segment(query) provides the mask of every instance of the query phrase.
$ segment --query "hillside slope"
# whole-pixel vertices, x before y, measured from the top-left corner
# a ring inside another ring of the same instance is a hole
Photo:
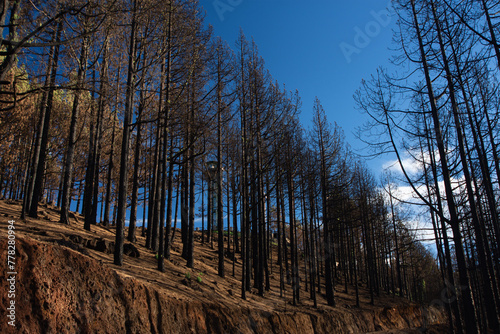
[[[203,273],[201,282],[186,279],[187,268],[182,263],[177,250],[174,246],[173,261],[166,263],[167,273],[161,273],[155,270],[154,255],[138,245],[139,258],[126,256],[124,267],[118,267],[112,264],[112,254],[106,252],[106,247],[101,247],[101,251],[94,249],[98,240],[106,240],[109,247],[113,231],[94,226],[91,233],[81,230],[81,219],[75,215],[71,226],[61,226],[56,223],[56,209],[46,206],[40,214],[45,219],[37,220],[16,221],[18,204],[0,201],[0,252],[2,277],[11,270],[7,268],[8,246],[7,230],[9,220],[14,220],[16,253],[15,258],[15,298],[9,298],[8,284],[0,285],[0,318],[7,319],[7,306],[11,300],[15,300],[15,328],[8,325],[2,320],[2,333],[249,333],[363,333],[383,330],[426,327],[432,324],[444,324],[446,321],[441,310],[427,309],[396,299],[386,298],[373,306],[352,307],[350,297],[339,292],[339,307],[331,308],[321,305],[317,310],[309,306],[304,295],[304,304],[297,308],[287,303],[287,299],[279,298],[279,293],[271,291],[264,299],[252,293],[245,302],[240,297],[236,278],[219,279],[215,272],[216,260],[210,263],[209,259],[215,252],[208,247],[197,244],[198,254],[194,273]],[[230,269],[231,264],[228,259],[227,265]]]

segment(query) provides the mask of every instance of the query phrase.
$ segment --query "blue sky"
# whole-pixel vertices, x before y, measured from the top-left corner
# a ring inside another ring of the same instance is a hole
[[[353,95],[364,77],[368,79],[378,66],[387,66],[392,53],[392,30],[395,26],[396,17],[386,15],[391,12],[386,9],[391,2],[384,0],[355,0],[338,2],[329,0],[313,0],[308,2],[295,0],[199,0],[206,11],[206,23],[214,26],[214,34],[221,37],[234,47],[241,26],[248,40],[254,39],[271,75],[289,90],[298,89],[303,103],[301,118],[303,126],[307,128],[311,125],[311,113],[315,95],[320,99],[330,122],[335,122],[343,128],[348,142],[355,150],[364,147],[353,135],[356,127],[362,125],[366,119],[355,107]],[[383,158],[367,163],[377,177],[383,162]]]

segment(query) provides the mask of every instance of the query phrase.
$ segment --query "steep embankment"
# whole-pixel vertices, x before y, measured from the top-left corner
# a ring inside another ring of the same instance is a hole
[[[441,312],[434,309],[425,310],[425,318],[420,308],[410,305],[394,308],[382,308],[367,310],[340,308],[326,311],[284,312],[270,312],[248,307],[228,306],[215,300],[208,302],[199,298],[173,294],[158,285],[142,281],[118,272],[104,262],[86,255],[84,249],[74,250],[56,243],[39,241],[26,236],[19,236],[16,241],[15,329],[7,324],[7,306],[9,302],[5,273],[9,272],[6,263],[8,246],[4,228],[0,236],[0,269],[4,278],[0,290],[1,305],[0,312],[2,333],[360,333],[397,328],[421,327],[423,317],[428,323],[441,323],[445,321]]]

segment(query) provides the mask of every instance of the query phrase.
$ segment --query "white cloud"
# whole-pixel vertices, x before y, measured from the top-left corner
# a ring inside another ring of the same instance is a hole
[[[406,157],[402,159],[402,164],[407,173],[411,175],[414,175],[422,171],[422,166],[421,162],[417,161],[414,159],[410,157]],[[390,160],[392,161],[388,161],[382,165],[383,169],[386,170],[400,174],[403,174],[399,163],[398,160]]]

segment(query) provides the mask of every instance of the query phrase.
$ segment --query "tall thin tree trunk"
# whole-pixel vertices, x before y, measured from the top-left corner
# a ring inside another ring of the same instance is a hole
[[[48,141],[48,137],[50,126],[50,122],[52,110],[52,104],[58,66],[59,52],[59,43],[63,26],[63,20],[59,20],[57,26],[54,36],[55,45],[51,49],[51,53],[49,57],[49,61],[46,85],[48,92],[46,92],[42,101],[39,126],[33,159],[32,174],[26,197],[26,201],[22,216],[24,216],[24,212],[28,212],[30,217],[37,218],[38,212],[38,204],[43,192],[43,188]]]
[[[432,1],[432,9],[442,58],[448,84],[449,93],[458,144],[460,159],[465,180],[467,195],[472,216],[473,227],[476,235],[476,242],[480,269],[483,282],[483,297],[485,301],[485,307],[488,317],[488,324],[494,332],[500,332],[500,325],[498,319],[498,313],[493,299],[492,278],[488,269],[488,264],[486,251],[483,230],[479,220],[476,203],[472,186],[471,177],[464,146],[464,139],[455,92],[453,81],[448,59],[446,53],[441,31],[441,26],[437,16],[435,3]]]
[[[76,129],[79,116],[79,105],[80,93],[84,82],[87,65],[88,42],[88,37],[84,37],[82,40],[77,78],[75,95],[73,102],[72,113],[69,132],[68,143],[68,147],[66,153],[62,196],[60,223],[65,224],[69,224],[69,209],[71,190],[71,183],[73,171],[73,164],[76,142]]]
[[[221,61],[222,61],[220,53],[217,65],[218,69],[217,73],[218,77],[217,92],[217,175],[216,173],[217,181],[217,217],[218,239],[218,274],[221,278],[225,276],[224,265],[224,248],[223,225],[223,209],[222,186],[223,188],[222,179],[222,117],[223,107],[222,103],[221,68]]]
[[[419,45],[420,56],[424,72],[431,111],[432,118],[434,125],[434,133],[438,148],[446,194],[446,198],[450,217],[450,222],[454,236],[455,246],[460,282],[463,288],[461,295],[464,309],[464,315],[465,325],[467,333],[477,333],[478,331],[474,306],[472,299],[465,255],[462,240],[462,234],[460,230],[460,221],[458,215],[451,182],[450,171],[448,165],[448,161],[444,144],[439,115],[435,99],[426,56],[415,5],[415,0],[411,0],[411,4],[413,17]]]
[[[139,179],[140,162],[142,149],[141,150],[142,142],[142,120],[143,110],[146,104],[145,95],[145,73],[143,73],[143,77],[140,84],[139,103],[136,120],[136,137],[134,157],[134,167],[132,181],[132,188],[131,207],[127,240],[134,243],[136,240],[136,233],[137,211],[138,201]],[[147,52],[143,49],[142,62],[142,67],[145,72],[146,62],[146,56]]]
[[[129,51],[128,71],[126,92],[125,109],[121,153],[120,176],[118,187],[118,201],[117,205],[116,234],[114,258],[114,264],[122,266],[123,261],[123,251],[124,237],[125,221],[127,205],[128,185],[129,145],[132,116],[135,88],[136,65],[135,61],[136,53],[136,26],[137,4],[137,0],[134,0],[131,27]]]
[[[114,106],[115,110],[113,113],[111,122],[112,124],[112,130],[111,145],[109,157],[109,161],[107,170],[106,187],[104,217],[103,226],[109,226],[110,209],[111,203],[112,181],[112,175],[114,167],[114,159],[113,161],[114,153],[114,149],[116,137],[116,125],[115,127],[118,102],[118,98],[119,88],[118,90],[121,68],[119,67],[117,71],[117,89]]]

